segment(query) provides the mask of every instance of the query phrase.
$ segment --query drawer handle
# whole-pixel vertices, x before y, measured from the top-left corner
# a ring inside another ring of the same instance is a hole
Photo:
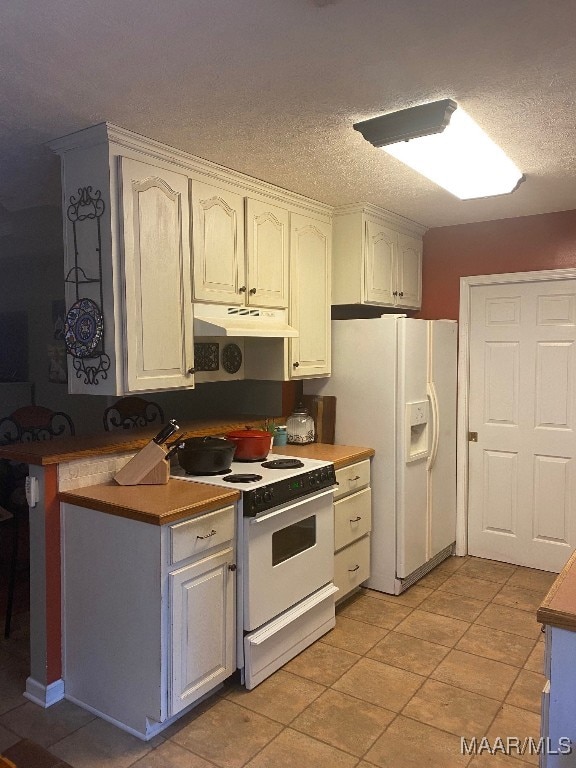
[[[361,567],[358,565],[357,564],[354,568],[350,569],[347,570],[350,572],[356,572]]]
[[[357,476],[350,478],[349,477],[349,482],[353,482],[360,479],[360,476],[357,475]]]
[[[213,536],[217,533],[215,529],[212,529],[210,533],[205,535],[197,535],[197,539],[207,539]]]
[[[351,519],[348,521],[351,523],[359,522],[362,518],[361,516],[360,516],[355,517],[357,518]]]

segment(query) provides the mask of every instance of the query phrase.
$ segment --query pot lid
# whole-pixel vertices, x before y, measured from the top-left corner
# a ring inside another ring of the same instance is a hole
[[[207,448],[218,447],[223,448],[232,445],[231,442],[224,438],[211,436],[196,436],[181,440],[177,445],[181,446],[199,448]]]

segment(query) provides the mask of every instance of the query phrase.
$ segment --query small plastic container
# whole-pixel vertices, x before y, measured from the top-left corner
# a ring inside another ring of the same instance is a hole
[[[282,425],[283,426],[276,426],[274,431],[273,440],[273,445],[282,446],[287,444],[287,430],[286,426]]]

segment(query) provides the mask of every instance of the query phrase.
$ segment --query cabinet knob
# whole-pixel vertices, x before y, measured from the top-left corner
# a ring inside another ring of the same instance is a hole
[[[300,363],[298,362],[294,362],[293,364],[293,368],[298,368],[300,365]]]
[[[255,288],[251,288],[249,292],[252,295],[256,294],[257,289]]]
[[[195,373],[195,368],[191,367],[193,368],[190,368],[185,372],[189,375],[191,375]]]
[[[238,289],[239,293],[245,293],[246,291],[246,286],[242,286]]]
[[[233,564],[228,565],[228,570],[229,570],[233,572],[237,570],[237,566],[234,562]]]
[[[402,290],[399,294],[400,297],[403,297],[404,293]]]
[[[398,292],[397,291],[393,291],[392,295],[395,296],[399,295],[398,294]]]

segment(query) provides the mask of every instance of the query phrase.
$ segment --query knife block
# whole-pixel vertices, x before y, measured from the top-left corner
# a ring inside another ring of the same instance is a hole
[[[168,484],[170,469],[169,463],[166,459],[166,452],[163,446],[158,445],[151,441],[138,453],[115,475],[114,480],[121,485],[160,484]]]

